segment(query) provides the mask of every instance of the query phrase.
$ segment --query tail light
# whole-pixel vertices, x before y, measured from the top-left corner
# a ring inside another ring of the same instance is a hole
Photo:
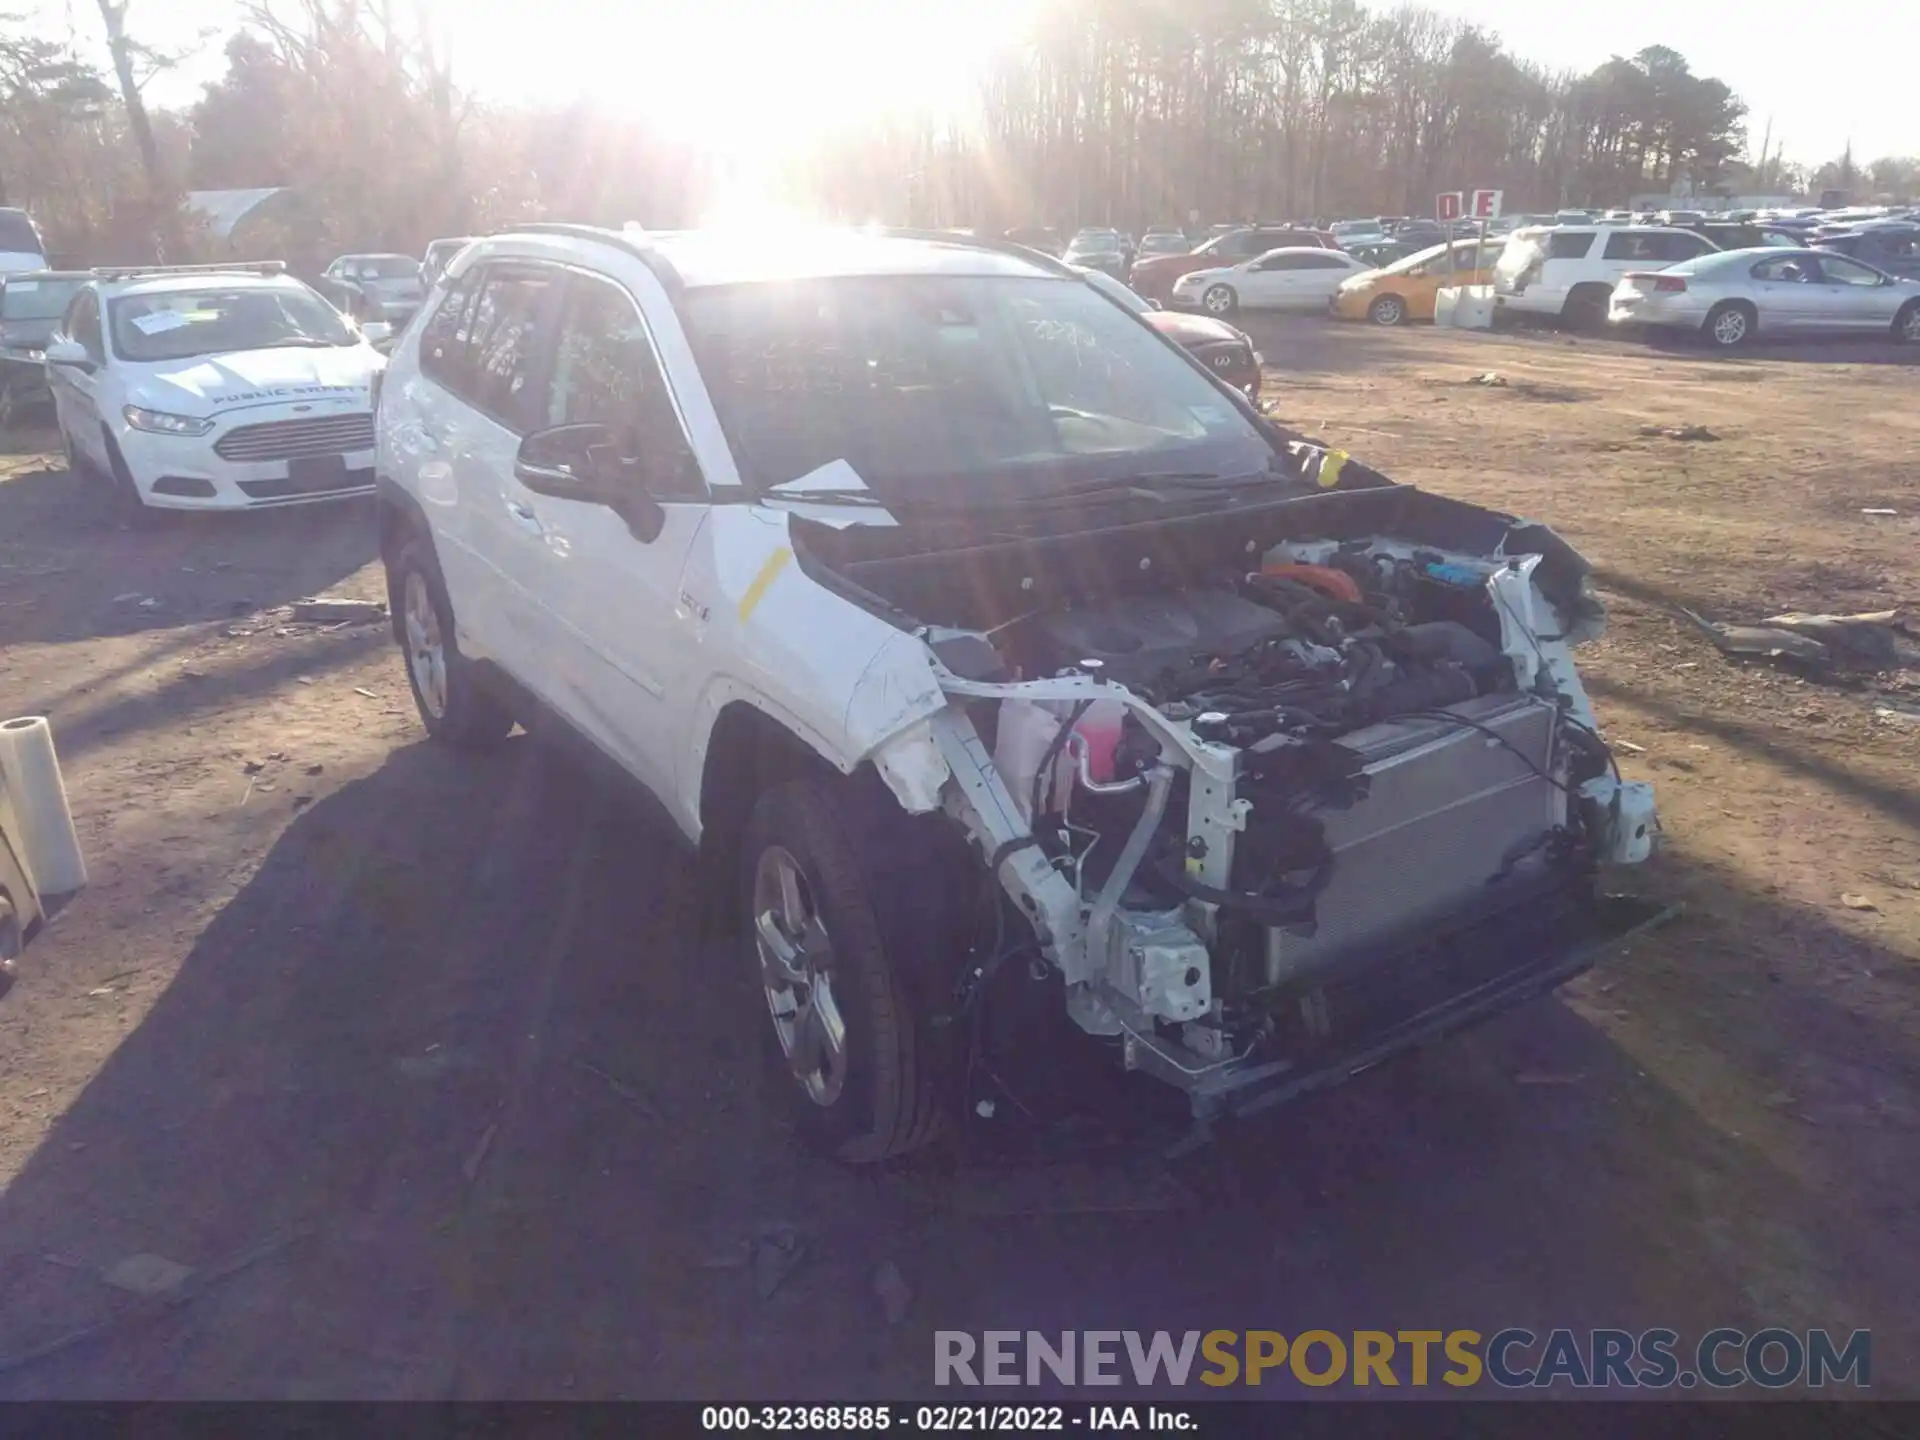
[[[1629,272],[1623,278],[1644,290],[1656,293],[1683,293],[1688,288],[1685,279],[1681,277],[1657,272]]]

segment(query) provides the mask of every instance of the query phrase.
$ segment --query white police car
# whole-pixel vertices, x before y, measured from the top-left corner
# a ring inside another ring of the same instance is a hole
[[[161,267],[96,270],[70,303],[46,349],[45,362],[63,443],[71,467],[110,478],[117,497],[136,518],[150,508],[188,510],[263,508],[364,496],[374,489],[373,382],[386,363],[351,322],[277,263],[227,267]]]

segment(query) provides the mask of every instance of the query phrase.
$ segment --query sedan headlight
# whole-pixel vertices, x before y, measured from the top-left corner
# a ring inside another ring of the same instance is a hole
[[[212,419],[185,416],[128,405],[123,408],[123,416],[130,427],[143,432],[178,436],[199,436],[207,433],[215,426]]]

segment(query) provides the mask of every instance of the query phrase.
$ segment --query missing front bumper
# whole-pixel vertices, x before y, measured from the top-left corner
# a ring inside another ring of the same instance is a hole
[[[1419,1047],[1537,997],[1587,969],[1609,948],[1676,915],[1678,908],[1630,896],[1596,896],[1576,885],[1440,934],[1422,944],[1357,961],[1291,993],[1276,1011],[1276,1030],[1246,1063],[1213,1072],[1185,1085],[1199,1129],[1180,1148],[1206,1140],[1206,1123],[1226,1115],[1246,1116],[1351,1078],[1407,1050]]]

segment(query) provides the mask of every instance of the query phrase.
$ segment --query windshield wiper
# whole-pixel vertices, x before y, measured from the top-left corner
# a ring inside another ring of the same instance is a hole
[[[764,501],[785,501],[808,504],[868,506],[886,508],[888,502],[870,491],[835,489],[808,489],[783,486],[766,489],[758,498]]]
[[[1163,502],[1177,496],[1233,493],[1253,482],[1270,481],[1279,477],[1274,470],[1260,470],[1231,476],[1201,471],[1152,472],[1133,476],[1107,478],[1076,486],[1048,489],[1020,500],[1019,504],[1037,506],[1111,496],[1135,495]]]

